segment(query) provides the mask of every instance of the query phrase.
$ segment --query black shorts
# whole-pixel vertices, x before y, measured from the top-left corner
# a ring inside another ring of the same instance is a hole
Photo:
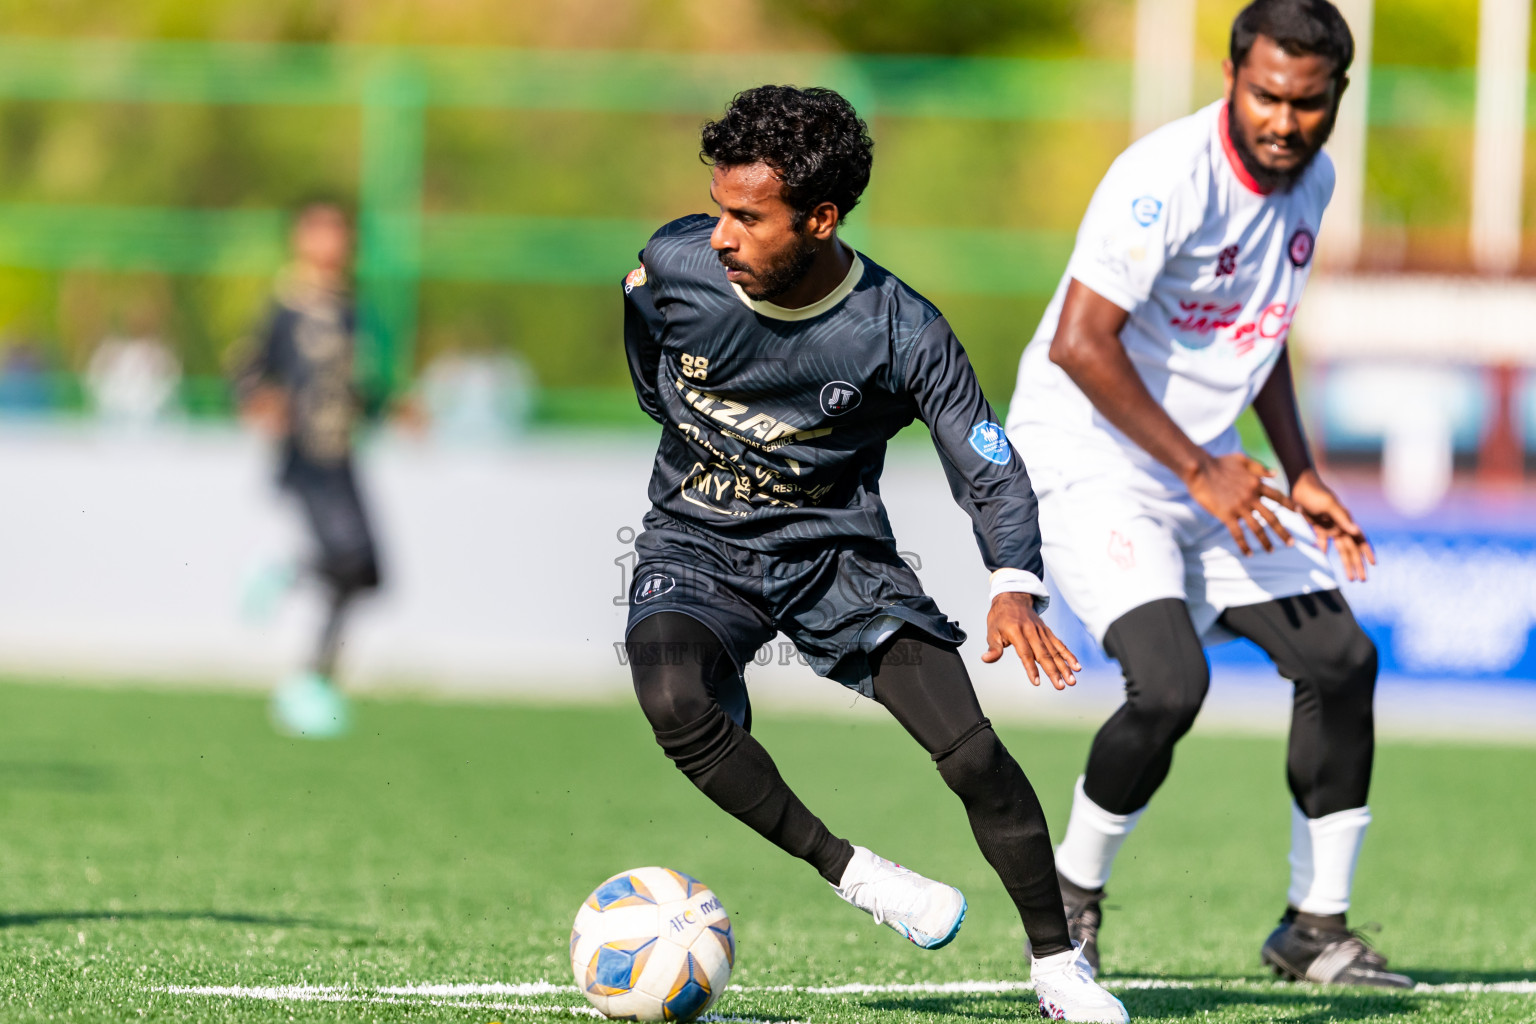
[[[379,586],[380,580],[377,552],[369,519],[349,460],[334,464],[314,462],[292,455],[284,466],[280,483],[299,499],[318,550],[317,571],[334,586],[348,591],[373,589]]]
[[[948,620],[922,588],[918,578],[893,547],[878,542],[832,543],[803,555],[768,554],[734,546],[695,532],[653,511],[634,544],[638,555],[626,633],[642,620],[660,611],[680,612],[701,621],[716,633],[740,673],[777,631],[786,634],[817,673],[872,697],[868,655],[905,623],[930,634],[937,643],[958,646],[966,639],[958,624]]]

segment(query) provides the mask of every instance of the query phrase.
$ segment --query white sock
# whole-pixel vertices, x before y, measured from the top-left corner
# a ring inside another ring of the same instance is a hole
[[[1101,889],[1109,878],[1114,858],[1125,840],[1137,823],[1145,808],[1123,815],[1110,813],[1097,805],[1084,793],[1084,777],[1080,776],[1075,785],[1073,805],[1065,838],[1056,851],[1056,866],[1061,875],[1074,884],[1086,889]]]
[[[1315,819],[1308,819],[1300,808],[1292,803],[1292,822],[1291,881],[1288,897],[1289,903],[1302,912],[1317,914],[1342,914],[1348,910],[1353,876],[1367,827],[1372,819],[1367,806],[1337,812]]]

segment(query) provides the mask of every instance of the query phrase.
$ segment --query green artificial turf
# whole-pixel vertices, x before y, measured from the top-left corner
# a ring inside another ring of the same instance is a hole
[[[1000,885],[974,847],[962,811],[918,747],[889,722],[858,710],[826,719],[762,712],[756,729],[792,784],[837,832],[965,889],[972,908],[960,937],[943,951],[923,952],[836,899],[822,880],[708,805],[661,756],[636,709],[361,700],[354,736],[334,743],[289,740],[273,735],[257,697],[0,684],[0,1020],[457,1021],[572,1019],[558,1008],[585,1005],[573,988],[546,993],[390,994],[379,990],[414,984],[571,983],[566,953],[570,922],[582,898],[603,878],[626,867],[663,863],[707,881],[731,911],[740,951],[733,986],[715,1012],[746,1019],[866,1022],[1034,1017],[1029,993],[760,991],[766,987],[1025,980],[1020,925]],[[1536,1019],[1536,994],[1431,990],[1386,995],[1271,983],[1257,965],[1257,948],[1283,907],[1289,815],[1281,739],[1195,737],[1182,746],[1171,778],[1125,850],[1111,886],[1103,941],[1107,981],[1170,984],[1120,990],[1134,1018],[1214,1021],[1431,1019],[1501,1022]],[[1382,922],[1379,944],[1396,966],[1433,985],[1536,979],[1535,748],[1382,744],[1377,762],[1372,827],[1358,877],[1355,920]],[[1088,734],[1005,725],[999,732],[1030,773],[1059,835]],[[168,986],[332,986],[331,1001],[175,994]]]

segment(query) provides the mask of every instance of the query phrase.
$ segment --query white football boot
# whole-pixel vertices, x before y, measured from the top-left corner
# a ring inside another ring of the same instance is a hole
[[[937,949],[951,942],[959,931],[967,910],[966,900],[959,889],[924,877],[900,865],[882,858],[863,847],[854,846],[854,854],[834,891],[847,902],[872,915],[876,923],[887,925],[918,946],[927,949]]]
[[[1031,958],[1031,976],[1038,998],[1041,1016],[1049,1019],[1102,1024],[1127,1024],[1130,1018],[1122,1002],[1104,989],[1095,981],[1093,972],[1082,955],[1081,947],[1074,942],[1074,949],[1043,958]]]

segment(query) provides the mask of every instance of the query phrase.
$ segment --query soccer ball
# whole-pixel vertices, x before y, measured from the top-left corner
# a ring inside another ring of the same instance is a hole
[[[734,962],[735,948],[729,917],[718,898],[698,880],[667,868],[643,867],[613,875],[594,890],[578,911],[570,939],[570,955],[576,983],[595,1008],[609,1018],[645,1021],[691,1021],[712,1006],[727,985]]]

